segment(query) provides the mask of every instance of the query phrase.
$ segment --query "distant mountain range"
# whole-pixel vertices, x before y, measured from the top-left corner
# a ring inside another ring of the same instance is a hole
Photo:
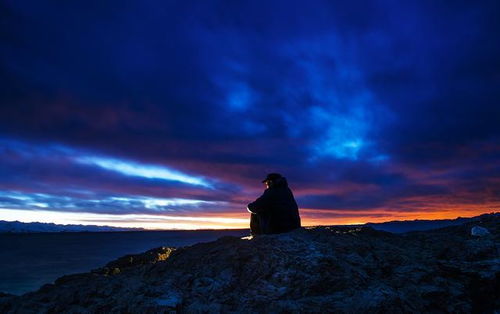
[[[415,231],[423,231],[458,225],[473,221],[481,221],[481,219],[485,217],[498,216],[500,217],[500,211],[495,213],[485,214],[478,216],[467,218],[459,217],[455,219],[431,220],[416,220],[398,221],[394,221],[379,223],[366,223],[365,225],[373,228],[377,230],[390,232],[395,233],[401,233]]]
[[[25,223],[17,221],[0,221],[0,233],[26,233],[49,232],[101,232],[124,231],[142,231],[145,229],[139,228],[124,228],[105,226],[83,225],[63,225],[51,223],[41,223],[39,222]]]

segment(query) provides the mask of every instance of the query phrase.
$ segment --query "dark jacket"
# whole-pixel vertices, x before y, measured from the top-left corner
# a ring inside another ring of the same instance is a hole
[[[248,210],[259,217],[260,227],[263,234],[269,234],[287,232],[300,227],[301,226],[299,213],[297,204],[295,200],[292,192],[289,188],[285,178],[278,178],[270,188],[266,189],[262,195],[258,199],[247,206]]]

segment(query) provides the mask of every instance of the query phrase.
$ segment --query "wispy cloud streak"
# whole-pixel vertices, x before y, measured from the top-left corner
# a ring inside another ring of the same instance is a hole
[[[75,159],[78,163],[95,166],[108,170],[120,173],[125,175],[141,177],[151,179],[158,179],[162,180],[173,181],[206,187],[211,187],[211,185],[204,179],[188,175],[178,171],[162,166],[142,164],[134,162],[103,157],[87,156],[82,156]]]

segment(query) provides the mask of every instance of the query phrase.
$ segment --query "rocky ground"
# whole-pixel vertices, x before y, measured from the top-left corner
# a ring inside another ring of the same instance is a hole
[[[125,256],[89,273],[65,276],[37,291],[20,296],[0,294],[0,313],[165,313],[175,312],[200,313],[237,312],[248,313],[270,312],[274,313],[289,312],[399,313],[404,312],[466,312],[491,313],[500,311],[500,215],[485,215],[478,221],[431,231],[406,233],[397,235],[375,230],[368,227],[325,227],[305,228],[286,234],[243,238],[225,237],[213,242],[181,248],[157,248],[138,255]],[[477,225],[487,228],[491,234],[481,237],[471,237],[471,228]]]

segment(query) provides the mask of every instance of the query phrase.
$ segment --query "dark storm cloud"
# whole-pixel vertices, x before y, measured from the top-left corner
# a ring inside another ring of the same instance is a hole
[[[463,195],[461,201],[475,200],[486,190],[498,190],[500,123],[500,59],[498,3],[492,0],[479,3],[394,2],[388,1],[356,2],[222,1],[82,2],[54,3],[7,1],[2,4],[0,38],[0,135],[4,140],[0,162],[2,190],[12,193],[47,193],[53,196],[50,207],[68,208],[79,200],[60,205],[56,197],[86,198],[72,195],[70,189],[99,194],[102,206],[82,203],[74,208],[108,212],[111,207],[125,212],[147,210],[141,197],[194,199],[210,202],[229,202],[210,211],[235,210],[260,193],[259,180],[267,172],[285,172],[304,207],[330,209],[370,209],[414,198]],[[147,167],[162,167],[205,180],[207,186],[138,175],[150,172]],[[113,197],[132,199],[131,203],[116,201]],[[12,199],[11,207],[21,200]],[[9,202],[2,198],[3,208]]]
[[[390,200],[399,199],[403,199],[408,197],[441,195],[449,193],[449,189],[443,186],[431,185],[426,185],[405,184],[397,186],[393,186],[375,191],[362,191],[339,194],[325,195],[310,195],[299,198],[300,203],[306,208],[313,208],[324,209],[335,208],[357,210],[364,210],[386,206]],[[411,208],[406,209],[411,211]]]

